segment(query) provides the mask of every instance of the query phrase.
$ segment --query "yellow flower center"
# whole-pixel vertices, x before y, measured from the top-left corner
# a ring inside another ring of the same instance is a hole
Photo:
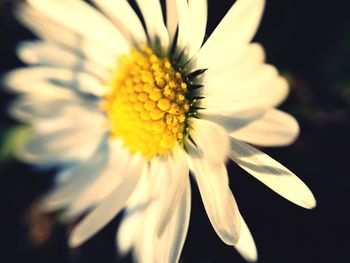
[[[140,152],[144,156],[149,159],[157,155],[163,155],[168,153],[178,143],[182,144],[186,131],[186,125],[187,115],[190,108],[190,102],[186,97],[187,89],[187,85],[183,78],[182,74],[174,68],[168,58],[162,58],[158,56],[149,48],[145,46],[141,50],[133,49],[130,54],[120,57],[118,65],[114,73],[110,83],[111,91],[106,97],[103,107],[109,117],[111,136],[114,138],[119,138],[124,142],[124,146],[132,153]]]

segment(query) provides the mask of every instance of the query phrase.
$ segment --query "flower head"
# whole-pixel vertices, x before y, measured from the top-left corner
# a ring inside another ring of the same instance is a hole
[[[178,262],[189,224],[191,191],[189,177],[191,171],[199,188],[206,211],[216,233],[226,244],[234,246],[248,260],[254,261],[257,257],[254,241],[241,215],[229,186],[225,162],[229,158],[257,179],[290,201],[306,208],[313,208],[316,204],[313,195],[304,183],[285,167],[247,143],[263,146],[282,146],[293,142],[300,128],[292,116],[275,109],[288,94],[288,85],[273,66],[264,63],[264,51],[258,43],[250,43],[256,31],[264,8],[264,0],[240,0],[235,3],[208,39],[204,42],[207,14],[206,0],[167,0],[165,15],[158,0],[136,0],[137,5],[143,17],[145,28],[133,8],[124,0],[92,0],[96,7],[79,0],[28,0],[26,4],[19,5],[16,10],[17,17],[38,35],[41,40],[25,42],[18,47],[19,58],[32,66],[10,72],[5,79],[7,86],[23,95],[11,107],[11,115],[33,125],[33,136],[20,152],[19,157],[33,164],[60,167],[56,188],[44,198],[43,207],[49,211],[64,209],[64,219],[69,220],[90,211],[72,232],[69,245],[77,247],[96,233],[125,208],[124,218],[117,235],[117,243],[121,252],[132,250],[136,260],[140,262]]]

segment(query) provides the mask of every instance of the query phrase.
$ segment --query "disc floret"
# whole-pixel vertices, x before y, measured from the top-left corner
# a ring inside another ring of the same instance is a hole
[[[111,136],[113,138],[118,138],[122,140],[125,146],[132,154],[138,152],[149,159],[157,155],[163,155],[168,153],[177,143],[182,144],[187,133],[187,129],[188,125],[187,121],[191,106],[191,99],[189,99],[188,85],[186,80],[180,70],[176,69],[168,58],[159,56],[151,49],[147,45],[139,49],[133,48],[129,54],[120,57],[118,61],[118,65],[113,72],[113,76],[109,84],[110,91],[106,97],[103,107],[108,116]]]

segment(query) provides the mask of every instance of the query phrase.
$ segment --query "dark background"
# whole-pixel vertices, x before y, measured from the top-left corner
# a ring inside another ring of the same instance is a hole
[[[233,164],[229,164],[231,187],[234,192],[242,213],[250,227],[257,243],[260,263],[310,263],[349,262],[348,249],[350,242],[349,232],[350,224],[348,197],[350,179],[349,168],[350,104],[350,6],[346,0],[267,0],[267,6],[261,26],[255,40],[262,43],[266,49],[268,62],[276,65],[291,84],[290,96],[281,108],[294,115],[301,125],[301,134],[298,140],[290,147],[263,149],[268,153],[292,170],[313,189],[318,202],[317,208],[311,211],[300,208],[281,198]],[[21,142],[22,127],[6,116],[6,108],[13,97],[0,90],[0,205],[1,209],[0,224],[0,262],[6,263],[29,262],[85,262],[129,262],[129,258],[119,259],[116,254],[114,241],[118,218],[79,249],[69,250],[66,244],[68,234],[72,226],[59,224],[54,216],[40,213],[35,202],[50,187],[54,171],[38,171],[11,158],[11,153]],[[232,247],[224,245],[214,232],[206,215],[197,188],[193,183],[192,211],[189,231],[181,258],[181,262],[245,262]],[[15,55],[15,45],[21,40],[35,38],[32,34],[17,23],[11,14],[11,1],[0,0],[0,74],[22,65]],[[234,1],[209,1],[209,15],[208,34],[214,29]]]

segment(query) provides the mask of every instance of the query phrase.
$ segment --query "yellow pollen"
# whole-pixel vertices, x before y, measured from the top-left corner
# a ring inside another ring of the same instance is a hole
[[[186,97],[187,86],[180,72],[175,70],[168,58],[162,58],[158,56],[149,47],[145,46],[141,50],[133,49],[130,54],[120,57],[118,61],[118,66],[114,72],[109,85],[110,91],[101,107],[107,114],[109,118],[109,125],[112,138],[120,138],[124,143],[124,145],[132,154],[138,152],[147,158],[150,159],[157,155],[163,155],[169,153],[176,143],[182,143],[187,132],[186,123],[187,114],[190,108],[190,103]]]

